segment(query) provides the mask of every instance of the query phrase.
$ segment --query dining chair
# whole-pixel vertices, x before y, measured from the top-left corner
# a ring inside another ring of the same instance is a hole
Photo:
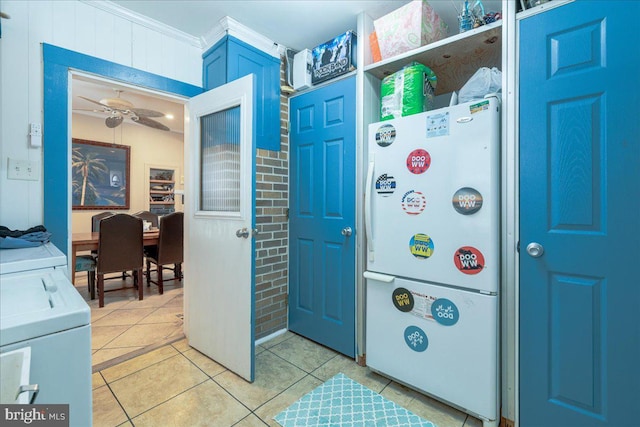
[[[76,272],[83,271],[87,271],[88,277],[88,289],[90,296],[91,300],[95,299],[95,280],[96,262],[96,258],[91,255],[76,255],[75,270]]]
[[[147,287],[152,283],[158,285],[159,294],[163,294],[163,269],[172,270],[175,276],[171,280],[182,281],[183,243],[183,233],[184,214],[181,212],[175,212],[162,217],[160,221],[158,241],[158,245],[145,250],[146,264],[146,273]],[[157,277],[157,281],[151,281],[151,264],[156,264]],[[173,265],[173,267],[166,266]]]
[[[149,211],[140,211],[132,215],[139,218],[140,218],[144,221],[148,221],[150,222],[152,227],[157,228],[158,228],[159,224],[159,216],[156,214]]]
[[[104,282],[106,273],[132,271],[134,286],[138,288],[139,301],[143,299],[143,284],[142,280],[143,260],[143,228],[141,219],[127,214],[116,214],[102,220],[100,225],[97,263],[96,267],[99,307],[104,307]],[[118,289],[110,289],[110,291]]]
[[[114,215],[114,212],[102,212],[92,216],[91,223],[91,232],[100,232],[100,224],[102,220],[109,217]],[[105,277],[105,280],[118,279],[124,280],[129,276],[126,271],[122,271],[120,275],[117,276]],[[92,251],[92,256],[97,259],[97,251]]]
[[[113,212],[102,212],[100,213],[92,216],[91,221],[91,231],[94,232],[99,232],[100,230],[100,223],[102,219],[115,215],[114,214]]]
[[[157,229],[159,227],[159,223],[160,217],[156,214],[149,211],[140,211],[132,215],[142,219],[144,225],[144,221],[149,221],[152,227]],[[146,252],[153,249],[156,245],[145,245],[143,249]]]

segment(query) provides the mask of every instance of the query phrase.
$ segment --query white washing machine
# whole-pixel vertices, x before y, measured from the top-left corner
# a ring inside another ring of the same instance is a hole
[[[29,384],[38,384],[39,391],[33,404],[70,404],[69,417],[70,426],[86,427],[92,425],[92,379],[90,308],[66,276],[67,266],[65,255],[52,244],[48,243],[35,248],[7,249],[0,250],[0,354],[29,347],[31,355]]]

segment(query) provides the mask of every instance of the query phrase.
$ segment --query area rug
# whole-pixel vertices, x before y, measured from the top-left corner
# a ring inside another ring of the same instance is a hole
[[[436,427],[433,423],[423,419],[340,373],[339,373],[300,399],[274,418],[282,427],[398,427],[402,426],[411,427]]]

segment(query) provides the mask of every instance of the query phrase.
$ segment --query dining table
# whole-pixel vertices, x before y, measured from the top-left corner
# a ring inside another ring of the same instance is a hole
[[[71,282],[75,284],[76,263],[76,259],[78,252],[87,251],[97,251],[99,246],[99,232],[78,232],[76,233],[72,233],[72,246],[71,251],[72,255],[71,270]],[[158,245],[159,235],[159,229],[156,228],[143,232],[143,245],[146,246]]]

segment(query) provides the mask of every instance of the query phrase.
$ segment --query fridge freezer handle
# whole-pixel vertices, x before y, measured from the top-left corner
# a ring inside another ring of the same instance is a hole
[[[369,279],[374,280],[385,283],[391,283],[395,280],[395,276],[388,275],[380,273],[366,271],[362,274],[365,279]]]
[[[367,246],[369,261],[374,261],[374,254],[372,226],[371,220],[372,222],[371,196],[373,180],[374,168],[375,163],[373,158],[370,159],[368,167],[364,200],[365,231],[367,242]]]

